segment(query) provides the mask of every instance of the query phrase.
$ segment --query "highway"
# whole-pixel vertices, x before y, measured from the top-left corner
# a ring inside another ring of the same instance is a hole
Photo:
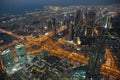
[[[22,37],[24,36],[19,36],[9,31],[2,29],[0,29],[0,32],[4,33],[8,33],[7,34],[12,36],[18,39],[19,40],[16,40],[9,44],[4,46],[0,46],[0,50],[3,50],[8,48],[9,47],[16,45],[18,43],[22,42],[24,38]]]
[[[82,53],[78,53],[71,51],[66,50],[60,47],[60,44],[68,44],[75,47],[77,46],[74,44],[69,43],[65,42],[62,38],[58,40],[53,40],[52,36],[53,37],[54,36],[52,32],[50,32],[47,34],[37,38],[33,38],[29,36],[24,36],[26,39],[25,46],[27,51],[27,55],[37,55],[41,52],[39,51],[46,50],[50,52],[50,54],[57,56],[61,58],[65,58],[71,61],[72,62],[79,62],[81,65],[81,63],[84,64],[88,64],[89,58],[87,57]],[[115,62],[115,60],[110,51],[107,47],[106,50],[106,61],[102,66],[101,70],[101,74],[108,76],[110,76],[114,77],[118,79],[120,79],[120,70],[118,69],[117,68]],[[60,28],[57,31],[57,33],[59,33],[67,28],[68,27],[64,26]],[[0,29],[0,30],[5,32],[9,34],[19,38],[20,39],[24,38],[23,37],[19,37],[15,35],[12,34],[14,33],[10,33],[4,30]],[[8,45],[7,47],[9,47]]]
[[[46,51],[50,52],[50,54],[57,56],[61,58],[65,58],[71,61],[72,63],[72,61],[77,62],[84,64],[88,64],[88,62],[89,58],[84,55],[82,54],[84,53],[79,54],[81,53],[77,53],[69,51],[68,51],[64,49],[59,46],[61,44],[68,44],[75,47],[77,46],[75,44],[71,44],[66,42],[62,39],[57,40],[57,41],[52,39],[52,35],[53,37],[52,33],[48,33],[50,34],[44,36],[39,39],[41,40],[37,39],[35,40],[38,40],[38,42],[31,42],[33,43],[41,45],[42,46],[37,49],[38,50],[30,49],[26,49],[28,50],[28,54],[30,55],[33,54],[33,55],[38,53],[43,50],[48,50]],[[120,78],[120,70],[118,69],[117,68],[115,62],[115,60],[110,51],[110,49],[106,48],[106,61],[102,66],[101,70],[101,74],[103,74],[107,76],[111,76],[116,78]],[[34,41],[35,39],[33,40]]]

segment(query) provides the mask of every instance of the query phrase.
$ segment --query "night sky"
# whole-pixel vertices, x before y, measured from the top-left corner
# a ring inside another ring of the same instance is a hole
[[[53,3],[53,5],[58,4],[64,4],[62,3],[67,4],[73,5],[76,4],[80,4],[85,5],[83,4],[88,5],[108,5],[113,4],[120,3],[120,0],[0,0],[3,5],[6,5],[4,4],[9,5],[27,5],[40,4],[48,4],[52,5]]]
[[[120,0],[0,0],[0,13],[6,13],[7,10],[8,14],[10,12],[17,12],[19,9],[19,12],[22,12],[23,9],[29,9],[38,8],[42,8],[44,6],[48,6],[52,5],[57,6],[63,6],[78,5],[109,5],[116,4],[120,4]]]

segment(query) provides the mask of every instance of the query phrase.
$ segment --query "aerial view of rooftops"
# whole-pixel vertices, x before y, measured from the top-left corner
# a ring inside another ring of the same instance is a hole
[[[120,0],[0,0],[0,80],[120,80]]]

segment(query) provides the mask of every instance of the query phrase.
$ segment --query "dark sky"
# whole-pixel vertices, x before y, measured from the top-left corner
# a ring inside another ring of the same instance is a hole
[[[60,3],[64,4],[62,3],[67,4],[72,4],[70,5],[74,4],[72,5],[77,4],[84,4],[82,5],[86,4],[91,5],[97,5],[95,4],[99,5],[106,4],[106,5],[120,3],[120,0],[0,0],[3,6],[4,5],[26,5],[39,4],[47,4],[51,5],[54,4],[52,5],[58,4],[62,4]]]
[[[56,6],[63,6],[78,5],[107,5],[116,4],[120,4],[120,0],[0,0],[0,12],[7,10],[10,10],[14,9],[18,10],[24,8],[28,9],[29,8],[30,9],[34,7],[37,8],[39,8],[43,6],[55,5]]]

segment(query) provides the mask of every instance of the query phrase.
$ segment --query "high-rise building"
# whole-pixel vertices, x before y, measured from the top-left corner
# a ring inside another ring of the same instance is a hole
[[[81,26],[81,25],[83,21],[83,15],[82,10],[77,10],[75,18],[75,25],[77,25]]]
[[[70,22],[74,23],[74,18],[73,14],[70,14],[69,19]]]
[[[73,69],[71,77],[71,80],[86,80],[86,75],[87,69],[87,65],[83,65],[78,67],[77,67]]]
[[[112,28],[112,26],[110,22],[110,19],[112,18],[108,17],[107,16],[106,21],[104,28]]]
[[[95,19],[96,19],[96,15],[95,11],[88,9],[86,13],[86,22],[88,26],[93,27],[94,27]]]
[[[54,18],[56,17],[52,18],[52,29],[55,36],[56,34],[56,18]]]
[[[85,32],[85,36],[92,36],[93,34],[93,30],[95,29],[93,29],[95,26],[96,14],[94,10],[88,9],[85,13],[86,18],[85,16],[86,19],[86,23]]]
[[[70,41],[73,40],[74,35],[73,24],[71,22],[69,25],[69,39]]]
[[[104,34],[99,33],[99,37],[98,35],[93,43],[92,48],[92,50],[90,55],[89,64],[89,71],[87,71],[91,74],[95,75],[99,75],[100,73],[101,67],[104,60],[105,54],[105,39],[103,35]],[[102,33],[103,33],[103,32],[102,31]]]
[[[49,20],[48,18],[47,23],[48,28],[51,27],[52,27],[52,23],[50,19]]]
[[[5,50],[1,53],[2,61],[3,59],[3,64],[6,68],[9,72],[10,71],[14,65],[15,63],[14,59],[10,50],[8,49],[6,50]]]
[[[19,62],[25,62],[27,60],[26,51],[26,50],[23,44],[18,44],[20,45],[15,46],[16,53],[18,57]]]
[[[79,70],[75,72],[74,73],[72,76],[71,80],[85,80],[86,76],[86,71],[82,70]]]
[[[63,20],[64,25],[67,25],[68,17],[66,13],[64,13]]]

